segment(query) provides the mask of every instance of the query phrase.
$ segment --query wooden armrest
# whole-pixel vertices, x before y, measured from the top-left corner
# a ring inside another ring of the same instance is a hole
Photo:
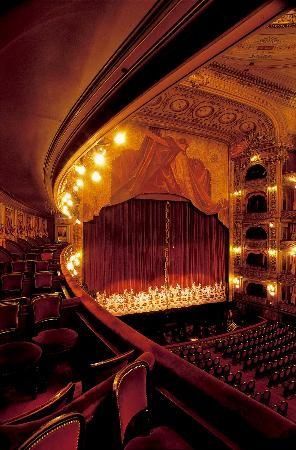
[[[120,363],[124,361],[128,361],[131,359],[135,352],[136,351],[132,349],[124,353],[111,358],[89,364],[89,367],[92,369],[100,368],[103,369],[111,367]]]

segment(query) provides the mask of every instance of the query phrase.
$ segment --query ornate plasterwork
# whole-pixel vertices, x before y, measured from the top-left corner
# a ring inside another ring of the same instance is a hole
[[[293,9],[282,15],[276,20],[269,25],[270,28],[283,28],[296,27],[296,10],[294,9]]]
[[[196,135],[210,137],[229,144],[240,138],[241,140],[249,133],[255,131],[268,136],[274,136],[274,129],[272,121],[267,115],[253,107],[219,95],[203,91],[196,87],[188,86],[180,84],[166,91],[138,111],[134,118],[134,120],[142,124],[162,128],[168,128]]]
[[[278,82],[271,81],[266,79],[261,76],[251,73],[247,70],[241,70],[228,65],[217,62],[213,62],[209,66],[211,70],[217,73],[220,77],[225,78],[230,78],[231,80],[235,80],[243,86],[247,86],[253,89],[259,90],[266,94],[277,96],[277,100],[285,103],[294,108],[296,107],[296,90],[291,88],[286,87]]]

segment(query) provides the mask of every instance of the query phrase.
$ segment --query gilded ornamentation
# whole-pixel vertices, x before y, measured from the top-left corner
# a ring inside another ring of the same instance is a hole
[[[187,85],[181,83],[177,86],[169,89],[161,95],[161,101],[156,102],[150,102],[138,111],[135,115],[133,119],[143,125],[169,129],[218,139],[228,144],[234,142],[238,137],[255,130],[266,136],[273,136],[273,124],[269,117],[262,112],[250,106],[247,106],[234,100],[211,93],[205,92]]]
[[[294,9],[295,10],[291,10],[277,19],[277,20],[273,22],[268,26],[271,28],[283,28],[296,27],[296,10]]]

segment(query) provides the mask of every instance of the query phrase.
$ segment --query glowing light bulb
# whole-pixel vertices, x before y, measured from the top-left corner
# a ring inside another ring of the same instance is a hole
[[[80,188],[76,185],[75,186],[74,184],[73,189],[76,193],[79,189]]]
[[[267,287],[267,289],[269,293],[271,296],[275,296],[276,292],[276,285],[272,284],[268,284]]]
[[[252,162],[255,162],[260,160],[260,156],[256,154],[254,155],[250,158],[251,163]]]
[[[99,172],[95,171],[94,173],[93,171],[92,177],[91,175],[92,181],[97,182],[99,182],[101,179],[102,178]]]
[[[126,133],[124,132],[117,132],[114,137],[114,139],[113,139],[115,144],[120,145],[124,144],[126,141]]]
[[[82,222],[78,219],[76,219],[75,224],[80,225],[81,223]]]
[[[71,194],[67,192],[62,196],[62,201],[63,203],[67,203],[71,198]]]
[[[81,165],[79,165],[75,167],[76,172],[81,175],[84,175],[86,171],[86,170],[85,166]]]
[[[72,205],[73,207],[73,202],[70,198],[68,201],[67,199],[67,205],[71,207]]]
[[[94,156],[94,161],[96,165],[101,166],[105,165],[105,155],[102,153],[96,153]]]
[[[240,254],[241,252],[241,247],[239,246],[236,246],[232,247],[232,250],[234,254]]]
[[[84,183],[82,179],[77,179],[76,184],[78,187],[83,187]]]
[[[62,209],[63,214],[68,215],[70,214],[67,206],[65,204]]]
[[[72,262],[68,262],[66,267],[67,267],[68,270],[71,271],[74,269],[74,264]]]

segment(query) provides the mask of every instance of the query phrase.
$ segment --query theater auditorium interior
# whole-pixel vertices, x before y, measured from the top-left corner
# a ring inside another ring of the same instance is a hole
[[[145,0],[2,0],[0,8],[0,450],[95,450],[291,450],[296,448],[296,11],[293,1]]]

